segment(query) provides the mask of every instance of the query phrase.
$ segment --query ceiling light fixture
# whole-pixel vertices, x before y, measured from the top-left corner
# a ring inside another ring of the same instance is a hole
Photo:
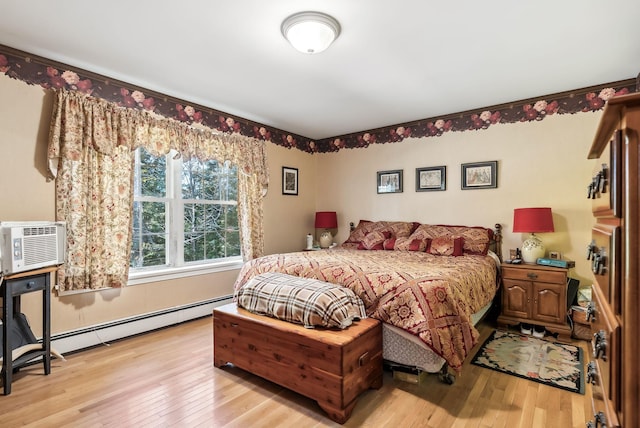
[[[310,54],[314,54],[319,53],[327,49],[335,39],[339,36],[341,29],[340,25],[337,20],[326,14],[319,12],[306,11],[294,14],[286,18],[283,22],[281,27],[281,31],[283,35],[291,44],[294,48],[303,53]]]

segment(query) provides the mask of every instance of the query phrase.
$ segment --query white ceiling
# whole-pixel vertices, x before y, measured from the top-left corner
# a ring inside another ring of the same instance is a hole
[[[428,1],[424,0],[191,0],[185,3],[173,0],[112,0],[99,4],[82,0],[0,0],[0,44],[2,44],[306,137],[319,139],[631,78],[640,73],[640,0],[487,0]],[[328,50],[316,55],[305,55],[294,50],[279,33],[283,18],[302,10],[318,10],[334,16],[342,26],[342,34]]]

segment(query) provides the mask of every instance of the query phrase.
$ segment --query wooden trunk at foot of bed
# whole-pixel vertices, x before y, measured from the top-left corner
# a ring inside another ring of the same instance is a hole
[[[349,418],[359,395],[369,388],[379,389],[382,385],[383,364],[382,359],[382,324],[377,320],[369,318],[357,321],[344,330],[320,329],[308,329],[303,326],[251,313],[240,308],[235,303],[215,308],[213,314],[214,365],[219,368],[229,363],[292,390],[316,401],[332,420],[342,424]]]

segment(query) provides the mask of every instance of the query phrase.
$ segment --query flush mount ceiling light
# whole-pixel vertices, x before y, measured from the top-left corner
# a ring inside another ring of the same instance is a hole
[[[294,14],[286,18],[283,22],[281,27],[281,31],[283,35],[291,44],[296,49],[301,52],[308,54],[314,54],[319,53],[328,48],[335,39],[339,36],[341,28],[337,20],[325,13],[307,11]]]

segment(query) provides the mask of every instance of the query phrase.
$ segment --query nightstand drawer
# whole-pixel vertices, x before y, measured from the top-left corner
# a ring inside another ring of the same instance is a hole
[[[46,274],[42,274],[44,275],[35,276],[22,279],[16,279],[11,281],[10,290],[9,290],[12,296],[15,296],[35,291],[44,290],[46,286]]]
[[[511,279],[531,281],[541,282],[556,283],[561,284],[566,283],[566,273],[564,270],[560,271],[538,270],[538,269],[503,268],[503,279]]]

